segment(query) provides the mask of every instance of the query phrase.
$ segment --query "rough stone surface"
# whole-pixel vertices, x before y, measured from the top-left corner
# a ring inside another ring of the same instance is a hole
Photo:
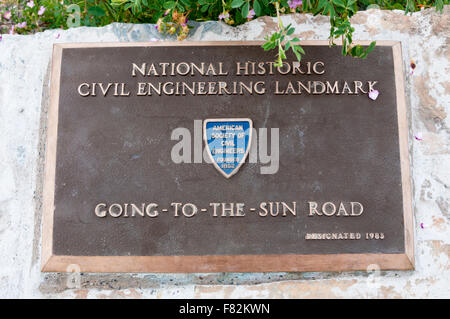
[[[450,121],[448,115],[450,108],[450,9],[448,5],[442,14],[427,10],[406,17],[402,11],[370,10],[358,13],[352,21],[356,30],[354,38],[361,40],[396,40],[402,42],[410,129],[409,135],[414,191],[416,270],[407,272],[384,271],[372,274],[367,272],[319,273],[184,274],[82,274],[78,277],[74,275],[40,273],[41,209],[42,175],[46,114],[52,44],[66,42],[104,42],[166,40],[150,25],[113,24],[102,28],[83,28],[47,31],[30,36],[4,35],[0,47],[0,297],[83,298],[196,298],[208,297],[320,298],[377,298],[450,297]],[[198,23],[187,40],[259,40],[276,28],[274,18],[262,17],[236,28],[217,22]],[[296,35],[303,39],[328,39],[328,17],[296,14],[283,16],[284,24],[292,23],[296,28]],[[412,60],[417,66],[413,73],[410,65]],[[79,285],[72,289],[69,281],[73,281]]]

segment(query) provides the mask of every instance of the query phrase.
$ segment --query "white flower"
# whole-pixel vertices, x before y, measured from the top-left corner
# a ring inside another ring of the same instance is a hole
[[[371,90],[368,94],[369,98],[373,100],[376,100],[379,94],[379,91],[377,90]]]
[[[39,9],[38,14],[39,16],[43,15],[46,10],[47,9],[43,6],[42,5]]]

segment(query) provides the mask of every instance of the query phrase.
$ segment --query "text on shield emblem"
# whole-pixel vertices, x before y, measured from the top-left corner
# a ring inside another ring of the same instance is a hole
[[[245,161],[250,149],[252,134],[252,120],[247,118],[239,118],[233,119],[228,118],[226,119],[206,119],[203,124],[204,138],[208,153],[214,165],[218,171],[228,178],[235,174]]]

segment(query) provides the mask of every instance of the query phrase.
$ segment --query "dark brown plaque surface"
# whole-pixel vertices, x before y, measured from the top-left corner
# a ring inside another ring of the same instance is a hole
[[[302,63],[322,61],[326,72],[322,74],[295,74],[236,75],[236,62],[267,62],[273,60],[273,52],[263,52],[259,42],[143,43],[123,44],[55,44],[53,59],[51,104],[49,112],[44,198],[43,271],[66,271],[69,264],[78,264],[83,272],[243,272],[266,271],[336,271],[365,269],[373,263],[384,269],[412,269],[414,262],[406,113],[400,44],[396,42],[380,42],[366,60],[342,57],[336,48],[330,49],[324,41],[303,42],[306,53]],[[175,128],[187,128],[192,134],[194,148],[194,123],[209,118],[250,118],[255,128],[279,128],[279,170],[274,174],[260,174],[260,168],[269,164],[245,162],[236,175],[226,179],[209,163],[174,163],[170,155],[177,141],[170,138]],[[137,96],[138,82],[223,81],[265,81],[266,94],[220,95],[167,95]],[[381,93],[375,101],[365,94],[275,94],[276,90],[298,80],[306,81],[377,82],[376,89]],[[153,63],[222,63],[229,75],[132,76],[132,63],[139,65]],[[157,204],[158,217],[98,217],[94,211],[99,202],[109,206],[115,203]],[[81,83],[126,83],[125,96],[101,95],[81,96],[78,88]],[[360,216],[330,216],[310,214],[311,203],[317,203],[319,209],[326,202],[349,209],[351,202],[360,203],[365,209]],[[285,203],[292,207],[295,201],[296,215],[261,216],[261,203]],[[243,203],[245,216],[213,216],[212,203]],[[175,216],[173,203],[193,203],[199,210],[194,217]],[[350,234],[359,234],[361,238],[349,238]]]

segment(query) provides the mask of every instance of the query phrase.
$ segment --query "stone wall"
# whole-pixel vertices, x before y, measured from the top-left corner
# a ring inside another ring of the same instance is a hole
[[[102,42],[172,40],[161,36],[152,25],[113,24],[102,28],[78,28],[65,31],[54,30],[27,36],[3,35],[0,45],[0,297],[73,297],[86,298],[159,297],[163,298],[222,297],[298,298],[321,297],[370,298],[385,297],[450,297],[450,121],[446,114],[450,111],[450,7],[446,6],[443,15],[429,9],[406,17],[403,12],[372,10],[358,13],[352,20],[356,30],[354,38],[361,40],[396,40],[402,42],[410,129],[409,135],[414,191],[416,270],[407,272],[385,271],[373,277],[364,272],[324,273],[179,274],[80,274],[80,289],[68,289],[66,274],[40,273],[41,214],[41,197],[46,111],[48,101],[49,71],[53,43],[74,42]],[[260,40],[277,26],[274,18],[262,17],[236,28],[217,22],[207,22],[196,25],[187,41],[200,40]],[[329,30],[328,17],[296,14],[283,16],[284,24],[293,23],[300,39],[326,40]],[[413,73],[410,65],[412,60],[417,66]]]

